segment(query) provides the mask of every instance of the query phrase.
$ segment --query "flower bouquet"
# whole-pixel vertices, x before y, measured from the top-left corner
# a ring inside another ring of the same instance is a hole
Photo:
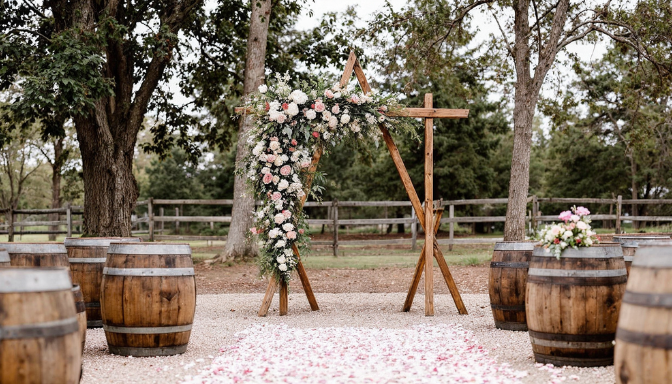
[[[576,249],[579,247],[588,247],[598,243],[598,239],[594,231],[591,230],[589,215],[590,211],[584,207],[578,207],[574,206],[570,210],[562,212],[558,218],[564,222],[559,224],[546,225],[538,234],[538,239],[547,252],[551,252],[559,259],[563,250],[569,247]]]

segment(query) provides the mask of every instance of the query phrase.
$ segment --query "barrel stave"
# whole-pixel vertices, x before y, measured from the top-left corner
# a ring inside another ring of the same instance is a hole
[[[513,243],[504,242],[496,244],[489,272],[489,292],[492,312],[496,327],[501,329],[519,331],[526,331],[525,300],[525,287],[527,279],[527,267],[533,246],[532,242],[519,242]]]

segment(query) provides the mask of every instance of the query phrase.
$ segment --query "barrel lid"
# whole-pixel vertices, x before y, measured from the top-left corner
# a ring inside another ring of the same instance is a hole
[[[632,266],[635,267],[643,267],[668,268],[672,268],[672,244],[660,244],[661,243],[668,243],[666,242],[658,242],[659,244],[648,244],[644,247],[641,246],[637,249]]]
[[[69,237],[64,240],[65,247],[109,247],[111,242],[141,242],[142,239],[138,237],[130,237],[126,238],[122,237],[97,237],[79,238]]]
[[[596,244],[590,247],[566,248],[561,254],[560,258],[614,258],[623,257],[623,253],[620,244],[616,243],[603,243],[601,244]],[[542,246],[536,246],[533,251],[533,256],[546,257],[555,257],[553,253],[550,252]]]
[[[514,251],[533,251],[534,247],[537,242],[533,241],[504,241],[495,243],[494,251],[507,251],[505,250]]]
[[[153,243],[145,242],[141,243],[115,242],[111,242],[107,252],[108,254],[141,255],[184,255],[186,254],[191,255],[191,249],[189,244],[185,243]]]
[[[672,239],[661,240],[657,240],[635,241],[629,241],[622,244],[622,247],[629,248],[640,248],[652,246],[665,246],[669,247],[672,246]]]
[[[68,268],[50,267],[30,268],[10,267],[8,268],[0,268],[0,293],[37,292],[68,290],[72,290],[72,283],[70,279]]]
[[[616,241],[620,243],[635,243],[635,245],[641,241],[657,241],[672,240],[672,238],[668,235],[647,235],[643,236],[623,235],[616,235],[612,237]]]
[[[7,242],[5,243],[0,243],[0,248],[5,248],[9,254],[67,254],[67,250],[63,244],[58,242],[28,243],[11,243]]]

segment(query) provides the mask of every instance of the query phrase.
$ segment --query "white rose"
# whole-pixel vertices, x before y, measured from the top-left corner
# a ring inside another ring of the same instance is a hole
[[[337,99],[341,97],[341,92],[338,92],[334,93],[334,98]]]
[[[571,221],[578,222],[580,220],[580,216],[576,215],[571,215]]]
[[[561,231],[561,227],[557,225],[555,225],[551,227],[551,233],[555,236],[557,236]]]
[[[286,109],[286,114],[290,116],[295,116],[299,113],[299,109],[297,104],[293,102],[291,103],[290,103],[287,110]]]
[[[563,241],[559,244],[561,248],[562,249],[563,249],[567,247],[567,243]]]
[[[278,156],[274,161],[274,165],[276,166],[280,166],[284,163],[283,160],[281,156]]]
[[[316,113],[313,109],[309,109],[311,110],[306,111],[306,118],[310,120],[312,120],[316,118]]]
[[[287,261],[286,260],[285,256],[280,256],[276,258],[276,260],[279,264],[283,264]]]
[[[303,104],[308,100],[308,96],[303,92],[300,90],[295,90],[290,94],[289,99],[292,100],[298,104]]]
[[[272,109],[268,111],[269,119],[269,120],[273,121],[277,121],[280,116],[284,116],[282,113],[276,110],[272,110]]]
[[[271,171],[270,172],[270,168],[266,167],[263,167],[261,171],[262,174],[270,173]]]
[[[329,120],[328,126],[331,128],[335,128],[338,124],[338,118],[336,116],[332,116]]]
[[[585,241],[585,243],[586,245],[591,246],[593,243],[592,239],[588,238]]]
[[[329,140],[330,136],[331,138],[331,133],[329,132],[325,132],[323,135],[323,136],[325,140]]]
[[[273,176],[272,181],[275,185],[276,184],[279,182],[280,178],[279,176]]]
[[[556,237],[551,233],[550,232],[546,234],[545,238],[547,241],[551,241]]]
[[[353,133],[357,133],[360,132],[361,128],[357,123],[355,123],[351,125],[351,130]]]
[[[287,267],[286,264],[280,264],[278,267],[279,270],[283,272],[286,271],[287,271]]]
[[[286,249],[284,252],[284,253],[286,257],[290,257],[293,256],[293,251],[290,249]]]
[[[293,224],[289,223],[287,223],[282,226],[282,227],[284,231],[288,232],[293,230],[294,228]]]
[[[277,101],[274,101],[269,103],[269,111],[276,111],[281,107],[281,103]]]
[[[324,111],[322,114],[322,119],[325,121],[329,121],[331,117],[331,113],[328,111]]]
[[[263,149],[263,148],[257,145],[253,148],[252,152],[254,156],[258,156],[260,154]]]
[[[271,141],[269,145],[269,148],[274,151],[277,151],[280,147],[280,143],[277,141]]]
[[[341,116],[340,122],[343,124],[347,124],[350,120],[350,116],[351,115],[345,114]]]
[[[262,161],[262,163],[267,161],[267,157],[266,154],[262,153],[263,154],[260,154],[258,158],[261,163]]]
[[[565,239],[567,239],[573,236],[573,235],[572,231],[566,231],[562,234],[562,238]]]
[[[576,223],[576,227],[581,230],[585,230],[588,227],[586,223],[582,221],[580,221]]]
[[[281,248],[285,247],[286,243],[284,240],[280,240],[276,243],[275,247],[277,248]]]
[[[277,229],[275,228],[271,230],[270,230],[268,234],[269,238],[276,238],[280,233],[281,232]]]
[[[265,84],[263,84],[258,87],[259,92],[262,93],[262,94],[267,92],[268,88]]]
[[[285,220],[286,219],[284,215],[281,213],[274,215],[274,220],[276,224],[282,224]]]
[[[265,212],[264,211],[261,211],[257,212],[257,217],[258,219],[262,219],[265,215]]]
[[[278,185],[278,190],[281,191],[286,189],[290,186],[289,185],[288,181],[283,179],[283,180],[280,181]]]

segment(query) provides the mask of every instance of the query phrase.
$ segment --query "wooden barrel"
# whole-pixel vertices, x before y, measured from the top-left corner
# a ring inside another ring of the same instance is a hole
[[[534,242],[497,242],[495,246],[489,272],[489,292],[492,312],[496,328],[515,331],[527,331],[525,308],[525,291],[530,257],[534,248]]]
[[[620,235],[613,238],[620,243],[623,250],[624,258],[628,275],[629,276],[631,266],[635,256],[636,251],[640,244],[645,247],[648,244],[654,244],[658,242],[671,242],[672,240],[669,236],[658,235],[654,236],[624,236]]]
[[[117,355],[134,356],[161,356],[178,354],[186,352],[195,313],[196,297],[195,280],[190,248],[188,244],[150,243],[113,243],[108,248],[106,265],[103,272],[101,299],[103,325],[110,352]]]
[[[72,291],[75,302],[79,331],[81,338],[81,349],[83,354],[85,346],[86,336],[87,323],[86,314],[86,309],[84,299],[79,285],[72,285]]]
[[[64,268],[0,268],[0,383],[32,383],[51,384],[64,383],[73,384],[79,382],[81,367],[81,349],[76,310],[68,270]]]
[[[107,249],[112,241],[135,242],[139,242],[141,238],[65,238],[64,243],[68,257],[73,280],[73,284],[78,284],[81,288],[86,308],[87,324],[88,328],[98,328],[102,327],[102,320],[100,308],[100,292],[103,274],[103,269],[105,264],[107,253]]]
[[[9,254],[11,266],[44,267],[64,267],[69,268],[69,264],[66,249],[62,243],[52,242],[45,242],[43,243],[0,243],[0,248],[5,248]]]
[[[672,355],[672,278],[672,247],[661,245],[651,245],[637,250],[637,256],[634,261],[621,308],[616,337],[615,358],[614,362],[616,381],[623,384],[656,383],[669,383],[672,377],[672,366],[670,362]]]
[[[8,252],[4,248],[0,248],[0,268],[3,267],[9,267],[10,265],[10,257]]]
[[[569,248],[564,251],[559,260],[541,247],[535,247],[531,258],[526,293],[526,304],[527,324],[536,362],[560,366],[568,365],[583,367],[612,365],[614,349],[613,345],[621,301],[625,288],[627,277],[621,247],[616,242],[575,249]]]

